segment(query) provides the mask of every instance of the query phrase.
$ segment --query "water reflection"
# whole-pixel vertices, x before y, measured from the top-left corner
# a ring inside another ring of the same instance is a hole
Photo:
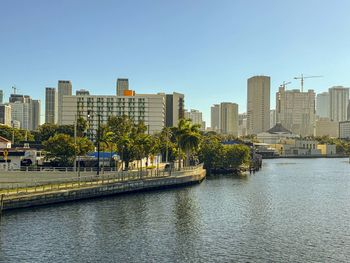
[[[285,262],[348,262],[350,257],[350,229],[348,225],[350,218],[350,166],[346,159],[294,159],[289,160],[269,160],[264,163],[263,170],[255,174],[244,176],[210,176],[201,185],[174,189],[125,195],[54,206],[9,212],[3,216],[0,231],[0,262],[181,262],[266,262],[270,261]]]

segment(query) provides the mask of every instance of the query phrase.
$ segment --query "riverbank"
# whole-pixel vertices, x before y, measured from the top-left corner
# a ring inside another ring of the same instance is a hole
[[[0,200],[0,210],[6,210],[53,204],[58,203],[76,201],[83,199],[94,198],[131,192],[143,191],[157,189],[163,189],[173,187],[199,183],[203,181],[206,175],[206,171],[200,166],[196,167],[189,167],[182,170],[150,176],[143,174],[138,177],[135,176],[122,178],[116,177],[105,179],[102,177],[90,182],[71,182],[64,188],[45,187],[45,185],[35,187],[35,191],[30,191],[22,189],[21,191],[8,192],[8,194],[2,194]]]
[[[349,158],[349,156],[347,155],[290,155],[286,156],[264,156],[263,159],[302,159],[325,158]]]

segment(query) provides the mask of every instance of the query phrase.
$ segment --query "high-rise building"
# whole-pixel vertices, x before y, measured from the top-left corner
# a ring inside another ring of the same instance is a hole
[[[124,96],[124,91],[129,90],[129,84],[128,79],[124,78],[118,78],[117,80],[116,89],[117,93],[116,91],[117,96]]]
[[[339,138],[342,139],[350,139],[350,121],[342,121],[344,122],[339,122]]]
[[[90,95],[89,91],[84,89],[81,89],[76,91],[76,96],[81,96]]]
[[[166,107],[166,118],[165,123],[166,127],[173,127],[178,125],[179,120],[184,118],[184,94],[182,94],[174,92],[173,94],[167,94],[165,95]]]
[[[339,123],[337,122],[332,121],[328,118],[318,118],[320,119],[316,120],[315,131],[315,136],[327,136],[335,138],[338,138],[339,134]]]
[[[16,129],[20,129],[21,127],[20,122],[16,120],[12,120],[11,123],[11,127],[15,128]]]
[[[11,107],[11,117],[13,121],[18,121],[20,124],[20,128],[27,130],[31,130],[32,128],[32,104],[30,103],[24,103],[20,101],[17,101],[13,102],[8,103]]]
[[[270,76],[255,76],[248,79],[247,84],[247,128],[248,134],[257,134],[261,132],[267,131],[270,127]]]
[[[211,130],[214,131],[219,132],[220,130],[220,105],[218,104],[214,104],[211,108]]]
[[[247,115],[246,113],[242,113],[238,115],[239,119],[238,126],[238,136],[246,136],[247,134]]]
[[[14,94],[10,94],[9,101],[11,103],[17,102],[26,103],[30,103],[31,101],[31,97],[28,95]]]
[[[4,100],[3,99],[4,95],[3,90],[0,90],[0,104],[3,104]]]
[[[310,136],[314,135],[315,117],[315,93],[313,90],[309,90],[306,92],[301,92],[298,89],[294,90],[287,90],[286,91],[284,87],[280,87],[278,92],[276,94],[276,122],[282,124],[282,126],[291,131],[295,134],[303,136]]]
[[[230,134],[236,136],[238,136],[238,104],[234,103],[226,102],[224,102],[220,104],[220,113],[221,133],[224,134]]]
[[[63,112],[62,106],[63,100],[63,96],[71,96],[72,94],[72,85],[71,81],[65,80],[59,80],[58,83],[58,124],[61,125],[62,125],[62,110]]]
[[[7,125],[7,126],[11,126],[11,119],[12,121],[11,114],[11,106],[9,105],[1,104],[0,107],[0,124]]]
[[[274,127],[276,124],[276,110],[270,110],[270,128]]]
[[[165,123],[165,111],[166,107],[164,94],[140,94],[133,96],[113,96],[99,95],[67,96],[63,96],[63,100],[62,125],[69,125],[74,123],[76,116],[81,117],[87,120],[88,128],[88,134],[91,139],[95,138],[98,127],[98,120],[100,117],[100,124],[105,124],[107,121],[109,116],[127,116],[137,123],[142,122],[147,126],[149,134],[150,133],[160,132],[163,128]],[[88,112],[90,112],[90,116],[88,116]]]
[[[336,86],[329,89],[330,107],[330,119],[337,122],[346,121],[347,119],[347,110],[349,102],[349,88],[345,88],[341,86]]]
[[[320,118],[329,118],[330,116],[330,96],[328,92],[322,92],[324,93],[317,94],[316,101],[316,115]]]
[[[32,100],[30,96],[28,95],[15,94],[11,94],[9,100],[9,104],[11,107],[11,115],[12,121],[19,121],[21,129],[29,130],[33,130],[37,129],[40,124],[40,100]]]
[[[32,100],[32,122],[30,130],[37,130],[40,125],[41,115],[41,104],[40,100]]]
[[[58,120],[58,95],[56,89],[57,88],[52,88],[48,87],[46,88],[45,105],[45,123],[52,124],[56,124]]]
[[[187,119],[191,119],[192,123],[201,126],[200,128],[201,130],[205,130],[205,122],[203,122],[202,114],[203,113],[198,110],[192,109],[189,111],[185,110],[185,118]]]

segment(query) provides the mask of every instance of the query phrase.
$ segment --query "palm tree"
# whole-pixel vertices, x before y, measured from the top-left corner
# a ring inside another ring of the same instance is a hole
[[[190,120],[182,119],[181,119],[178,124],[178,125],[175,130],[175,137],[176,135],[179,151],[179,168],[181,168],[181,150],[185,152],[186,154],[186,165],[189,166],[190,164],[190,157],[192,150],[197,149],[200,143],[201,137],[200,133],[199,132],[199,125],[193,125]]]
[[[165,142],[166,149],[165,150],[165,159],[166,163],[168,163],[169,155],[169,147],[170,139],[172,135],[172,132],[170,128],[169,127],[165,127],[162,130],[161,134],[160,132],[160,139]]]

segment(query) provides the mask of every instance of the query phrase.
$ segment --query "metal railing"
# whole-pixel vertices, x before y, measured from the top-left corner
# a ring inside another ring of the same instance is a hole
[[[55,176],[47,180],[37,180],[40,178],[34,178],[29,182],[5,183],[6,187],[2,187],[0,182],[0,195],[3,194],[7,196],[42,193],[43,192],[76,189],[87,187],[91,187],[109,184],[133,182],[152,179],[169,177],[174,176],[174,177],[184,175],[183,172],[188,171],[193,171],[194,174],[197,169],[202,169],[203,165],[201,164],[196,166],[186,167],[180,169],[154,169],[133,171],[105,172],[104,174],[96,175],[83,175],[71,177],[59,177]]]

